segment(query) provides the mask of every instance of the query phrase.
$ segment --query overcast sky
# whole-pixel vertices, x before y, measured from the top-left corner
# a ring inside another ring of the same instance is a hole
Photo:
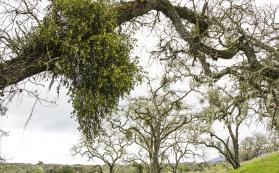
[[[76,163],[89,164],[93,162],[88,162],[86,158],[72,157],[70,153],[71,147],[78,142],[80,134],[77,129],[78,125],[71,116],[72,107],[68,102],[69,98],[65,95],[65,90],[62,91],[56,105],[52,105],[47,107],[39,104],[37,104],[34,110],[33,115],[26,129],[24,131],[24,126],[30,114],[34,102],[34,98],[25,97],[20,99],[16,99],[8,106],[9,110],[8,114],[0,119],[0,128],[9,131],[9,136],[0,141],[0,147],[1,154],[5,156],[8,162],[36,163],[40,161],[47,163],[76,164]],[[149,43],[148,47],[152,47],[153,38],[147,34],[139,33],[140,37],[138,39],[139,45],[143,45]],[[135,51],[143,57],[142,64],[146,64],[148,59],[146,54],[142,54],[146,51],[144,47],[140,47]],[[47,89],[41,89],[40,92],[50,97],[56,97],[55,90],[49,92]],[[152,67],[146,69],[152,69],[152,74],[160,74],[160,66],[153,63]],[[140,85],[132,94],[138,94],[144,92],[146,87]],[[245,130],[248,135],[254,133],[256,128],[250,128],[249,130]],[[210,151],[209,158],[215,157],[217,152]],[[261,131],[265,128],[261,126],[257,130]],[[271,0],[266,2],[276,2]]]

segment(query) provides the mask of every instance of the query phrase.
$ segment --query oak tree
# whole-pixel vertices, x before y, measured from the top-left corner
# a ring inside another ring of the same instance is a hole
[[[136,28],[145,27],[152,29],[161,25],[166,35],[162,36],[155,52],[168,55],[165,57],[157,56],[176,72],[178,76],[184,76],[183,68],[192,74],[196,81],[203,83],[209,81],[216,82],[228,77],[243,84],[243,89],[253,97],[266,112],[262,116],[270,117],[272,127],[278,127],[278,94],[279,63],[278,58],[278,37],[277,8],[272,6],[261,8],[252,0],[218,0],[214,1],[206,0],[179,1],[161,0],[108,1],[102,0],[58,0],[52,1],[28,0],[16,0],[10,1],[0,0],[1,9],[0,48],[1,57],[0,66],[0,86],[2,98],[1,112],[3,112],[5,104],[10,98],[6,96],[22,92],[23,82],[30,80],[39,84],[44,80],[52,81],[57,80],[68,89],[74,109],[74,114],[80,125],[80,129],[90,138],[96,133],[104,116],[111,113],[118,103],[118,99],[131,90],[140,77],[137,63],[130,59],[130,51],[135,43],[131,43],[130,37],[123,33],[116,31],[124,24],[135,24]],[[132,33],[135,27],[127,27]]]
[[[75,145],[72,149],[74,155],[80,155],[83,157],[87,158],[92,161],[97,161],[97,160],[101,161],[106,165],[107,165],[109,169],[109,173],[114,173],[116,165],[124,161],[127,154],[127,148],[130,143],[131,142],[127,141],[125,135],[118,131],[118,129],[114,129],[110,122],[108,121],[104,121],[106,122],[102,122],[102,127],[103,125],[106,130],[102,130],[98,136],[99,137],[94,138],[94,140],[87,140],[87,138],[83,138],[79,144]],[[100,172],[104,172],[104,168],[100,166],[98,166],[98,168]]]
[[[172,90],[166,86],[166,83],[154,89],[151,83],[149,83],[149,92],[147,96],[141,96],[129,99],[129,105],[127,109],[122,110],[121,117],[112,121],[115,121],[115,126],[119,127],[126,135],[128,139],[134,143],[139,147],[138,156],[142,156],[139,160],[145,161],[145,157],[148,159],[147,163],[149,166],[149,173],[159,173],[163,171],[162,167],[165,162],[168,152],[171,148],[179,143],[182,143],[184,138],[175,138],[173,135],[178,132],[183,132],[181,129],[192,122],[194,118],[185,102],[186,98],[192,90],[182,93]],[[188,150],[187,149],[182,155],[183,158]]]
[[[202,144],[207,147],[216,149],[219,153],[223,155],[227,161],[231,164],[234,169],[240,168],[240,155],[239,157],[240,149],[240,140],[241,128],[245,122],[250,118],[249,113],[250,105],[247,99],[243,99],[244,94],[240,92],[225,92],[219,88],[219,91],[217,88],[211,87],[203,98],[208,99],[202,104],[207,104],[203,110],[199,114],[199,123],[197,124],[195,129],[200,136],[197,139],[195,135],[193,140],[198,144]],[[216,129],[216,125],[223,126],[218,128]],[[221,128],[224,131],[220,131]]]

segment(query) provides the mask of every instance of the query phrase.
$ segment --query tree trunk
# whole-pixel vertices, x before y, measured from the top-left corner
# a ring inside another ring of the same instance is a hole
[[[143,168],[142,164],[138,164],[136,167],[137,169],[137,173],[143,173]]]
[[[236,156],[233,158],[232,158],[231,162],[234,169],[236,169],[240,167],[240,161],[238,155]]]
[[[240,167],[240,163],[235,163],[232,165],[234,170],[235,169],[236,169]]]
[[[109,173],[113,173],[114,172],[113,168],[115,167],[113,166],[109,166]]]
[[[240,167],[240,162],[238,158],[238,160],[236,159],[227,159],[227,161],[231,164],[234,169],[236,169]]]
[[[178,168],[178,164],[176,162],[175,165],[173,167],[173,173],[176,173]]]
[[[153,156],[155,157],[151,158],[150,167],[150,173],[160,173],[160,166],[158,162],[158,157],[157,156]]]

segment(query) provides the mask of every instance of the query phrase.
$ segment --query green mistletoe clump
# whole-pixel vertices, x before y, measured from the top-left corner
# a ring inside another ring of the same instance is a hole
[[[137,81],[140,80],[140,72],[136,61],[132,61],[130,57],[130,52],[132,48],[132,43],[126,36],[121,34],[116,31],[117,23],[117,14],[109,4],[104,1],[82,0],[55,0],[49,9],[49,15],[38,28],[36,41],[42,49],[47,49],[47,55],[51,58],[49,66],[52,73],[63,78],[63,82],[69,89],[69,93],[74,110],[73,114],[76,118],[80,126],[80,128],[87,138],[92,138],[100,127],[100,122],[105,115],[110,114],[117,105],[120,97],[130,92]]]

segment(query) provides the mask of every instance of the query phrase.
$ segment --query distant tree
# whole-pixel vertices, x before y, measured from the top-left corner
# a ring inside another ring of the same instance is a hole
[[[129,108],[120,113],[121,117],[114,120],[117,125],[126,133],[127,138],[136,144],[141,150],[137,153],[138,157],[142,151],[149,160],[149,173],[160,173],[162,170],[162,164],[166,156],[168,149],[174,145],[173,142],[178,143],[179,138],[176,139],[177,141],[173,141],[173,134],[177,132],[186,125],[192,122],[194,118],[190,112],[189,114],[189,107],[184,102],[189,93],[193,90],[190,89],[188,92],[184,93],[177,92],[168,88],[165,82],[158,88],[154,89],[149,80],[149,91],[148,96],[145,96],[129,99]],[[126,120],[123,120],[123,114],[126,114]]]
[[[67,166],[64,166],[60,167],[54,167],[54,168],[47,171],[47,173],[75,173],[79,170],[74,169],[73,167]]]
[[[207,92],[204,96],[205,96],[203,101],[207,104],[201,112],[199,116],[199,124],[196,125],[198,133],[200,133],[200,137],[195,139],[194,139],[197,143],[205,145],[207,147],[213,148],[219,151],[226,159],[232,166],[235,169],[240,167],[239,152],[239,140],[240,128],[243,123],[250,117],[248,112],[249,106],[246,95],[238,91],[227,92],[221,88],[215,88],[212,86]],[[223,126],[223,131],[215,131],[214,127],[218,124]]]
[[[37,165],[43,165],[44,164],[43,161],[38,161]]]
[[[270,131],[268,135],[268,139],[270,143],[269,152],[279,151],[279,131],[273,130],[274,131]]]
[[[144,169],[144,167],[142,163],[133,162],[132,165],[132,166],[136,168],[136,169],[135,173],[143,173]]]
[[[78,154],[82,156],[86,157],[90,160],[99,160],[105,163],[109,168],[109,173],[114,173],[115,169],[116,163],[118,163],[122,160],[124,160],[125,155],[127,155],[126,147],[130,144],[129,143],[126,139],[126,137],[117,130],[112,127],[110,121],[106,121],[102,123],[104,130],[101,131],[99,136],[94,139],[93,141],[89,140],[89,141],[84,138],[81,140],[80,144],[74,146],[72,149],[74,155]],[[103,173],[103,168],[99,165],[99,171]]]
[[[251,136],[246,137],[242,142],[241,140],[240,149],[240,159],[243,161],[249,160],[257,157],[268,152],[269,151],[270,143],[265,135],[261,133],[257,133],[252,136],[250,137]]]
[[[165,149],[166,151],[164,156],[162,156],[167,162],[167,167],[171,169],[169,170],[173,173],[178,173],[180,164],[185,163],[186,163],[188,158],[192,159],[196,156],[200,156],[199,155],[192,144],[193,142],[189,139],[191,139],[190,134],[188,129],[192,129],[191,125],[187,124],[189,125],[175,131],[171,136],[170,134],[169,140],[170,144],[167,144],[167,148]]]
[[[0,129],[0,143],[1,141],[4,137],[8,135],[8,133]],[[1,156],[2,152],[1,154],[1,149],[0,151],[0,163],[5,161],[5,158]]]
[[[93,167],[93,171],[92,169],[90,173],[103,173],[103,169],[101,165],[96,165]]]

